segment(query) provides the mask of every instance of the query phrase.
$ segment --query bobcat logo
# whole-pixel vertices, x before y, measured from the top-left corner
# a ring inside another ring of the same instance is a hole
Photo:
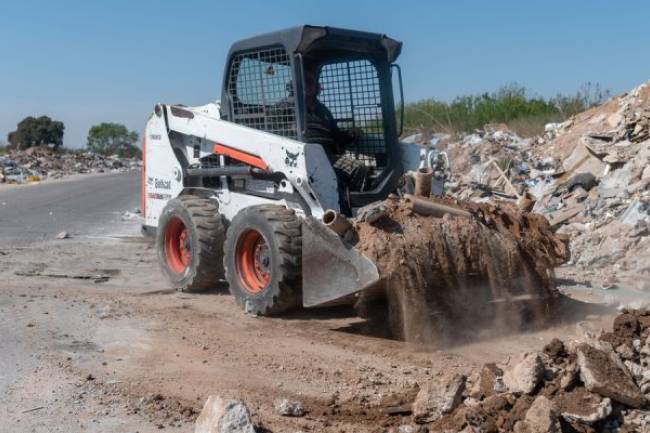
[[[299,155],[299,153],[292,153],[287,150],[285,152],[286,155],[285,160],[285,164],[289,167],[297,167],[297,159]]]

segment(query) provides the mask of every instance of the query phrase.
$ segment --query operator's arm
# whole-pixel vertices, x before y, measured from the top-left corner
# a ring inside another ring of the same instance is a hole
[[[338,153],[341,153],[343,149],[342,148],[353,141],[357,137],[350,131],[344,131],[339,128],[335,119],[330,111],[325,105],[318,101],[318,109],[320,112],[319,114],[325,119],[331,132],[331,134],[334,139],[339,146]]]

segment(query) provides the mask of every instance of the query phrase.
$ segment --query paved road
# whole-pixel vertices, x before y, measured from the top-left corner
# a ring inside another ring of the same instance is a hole
[[[122,233],[133,235],[135,224],[124,224],[124,214],[127,210],[131,212],[139,206],[139,170],[127,173],[82,176],[74,179],[36,185],[0,186],[0,246],[19,246],[52,239],[63,230],[73,236],[83,236]]]

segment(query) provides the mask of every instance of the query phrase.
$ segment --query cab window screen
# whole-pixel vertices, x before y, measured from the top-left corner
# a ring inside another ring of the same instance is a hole
[[[369,60],[356,60],[327,64],[322,67],[319,77],[319,83],[322,89],[319,99],[330,110],[338,125],[343,130],[356,127],[364,130],[365,135],[356,148],[349,150],[357,159],[363,161],[368,167],[383,168],[386,164],[386,150],[381,93],[379,78],[376,67]]]
[[[271,48],[252,52],[241,53],[235,56],[231,65],[231,71],[228,89],[231,97],[233,122],[289,138],[297,138],[295,99],[293,92],[291,65],[289,57],[283,48]]]

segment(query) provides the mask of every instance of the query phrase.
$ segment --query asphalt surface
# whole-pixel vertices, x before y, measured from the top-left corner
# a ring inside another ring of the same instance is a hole
[[[133,218],[132,213],[139,207],[140,179],[140,171],[101,175],[86,175],[73,179],[49,182],[35,185],[0,186],[0,246],[22,246],[53,239],[62,231],[66,231],[71,236],[97,236],[120,233],[121,229],[125,230],[125,234],[135,234],[134,224],[124,224],[125,220]]]

